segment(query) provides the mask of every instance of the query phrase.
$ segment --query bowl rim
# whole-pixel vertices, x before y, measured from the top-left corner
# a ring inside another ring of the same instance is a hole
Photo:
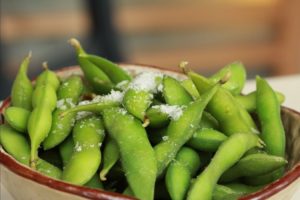
[[[132,200],[136,198],[122,194],[108,191],[100,189],[93,189],[86,187],[72,184],[59,180],[53,179],[33,170],[17,161],[11,156],[5,152],[1,146],[0,153],[0,162],[13,173],[42,185],[67,193],[72,194],[91,199],[96,200],[102,199],[105,200],[119,199],[120,200]],[[256,200],[269,198],[287,187],[300,177],[300,163],[298,163],[289,171],[285,175],[279,179],[267,185],[258,191],[239,198],[241,200],[247,200],[256,199]],[[168,69],[161,67],[152,65],[144,64],[119,63],[120,66],[126,69],[131,66],[145,68],[152,68],[175,73],[182,74],[181,70],[172,69]],[[0,107],[0,124],[3,124],[4,120],[3,115],[3,111],[9,106],[10,102],[10,97],[5,98],[2,103]],[[64,67],[58,70],[55,70],[56,73],[62,73],[66,71],[78,70],[80,66],[70,66],[68,67]],[[280,109],[288,111],[300,116],[300,112],[283,106]]]

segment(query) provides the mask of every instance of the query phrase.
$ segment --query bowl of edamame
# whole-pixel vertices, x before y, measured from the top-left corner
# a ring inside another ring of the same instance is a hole
[[[160,199],[216,200],[223,199],[289,199],[300,185],[300,113],[281,106],[285,96],[279,91],[274,91],[265,79],[257,75],[256,90],[248,94],[241,94],[246,78],[246,72],[242,62],[235,62],[227,65],[211,76],[206,77],[188,69],[185,62],[181,62],[177,72],[152,66],[131,64],[116,64],[104,58],[87,53],[76,39],[70,39],[70,43],[75,49],[78,66],[65,68],[54,72],[44,64],[44,69],[33,82],[28,79],[27,72],[30,63],[31,53],[23,60],[12,87],[11,96],[4,100],[0,108],[1,117],[0,130],[0,149],[1,183],[15,199],[101,199],[112,200],[141,199],[145,200]]]

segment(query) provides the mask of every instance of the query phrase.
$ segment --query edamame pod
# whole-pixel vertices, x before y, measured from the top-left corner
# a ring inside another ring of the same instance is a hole
[[[95,116],[89,116],[76,122],[73,131],[73,139],[75,146],[71,157],[64,169],[62,175],[62,180],[75,184],[79,185],[83,185],[89,181],[93,176],[96,172],[99,167],[101,160],[101,156],[100,147],[104,138],[104,128],[102,122],[100,118]]]
[[[13,157],[18,161],[23,164],[29,166],[30,162],[30,146],[27,140],[24,135],[14,130],[6,124],[2,124],[1,126],[0,124],[0,138],[1,144],[6,151]],[[53,178],[59,179],[61,174],[61,170],[53,165],[41,159],[37,160],[36,170],[39,172],[47,176],[49,176]]]
[[[0,124],[0,140],[1,144],[5,150],[19,162],[28,166],[29,165],[30,155],[30,147],[27,140],[25,136],[11,128],[10,126],[6,124],[2,124],[1,126]]]
[[[180,82],[182,83],[180,83],[188,93],[192,96],[194,100],[199,98],[200,96],[200,95],[197,89],[191,79],[187,78],[189,79],[186,79]]]
[[[128,81],[132,80],[131,79],[131,76],[124,70],[116,64],[104,58],[99,56],[86,54],[87,55],[84,55],[87,59],[93,63],[104,72],[107,74],[114,84],[117,84],[123,81],[129,80]]]
[[[5,109],[4,113],[4,117],[7,123],[13,128],[18,131],[22,133],[25,133],[27,130],[27,124],[30,113],[28,110],[20,107],[9,107]]]
[[[28,55],[22,62],[17,75],[13,83],[11,94],[11,100],[12,106],[19,107],[29,110],[31,110],[32,106],[31,105],[31,101],[33,89],[32,83],[31,82],[27,75],[28,66],[31,58],[31,51]]]
[[[69,135],[65,140],[64,142],[59,145],[59,152],[63,162],[63,166],[65,167],[68,163],[72,155],[75,145],[73,141],[73,139],[72,135]]]
[[[203,151],[215,152],[218,148],[228,137],[222,133],[216,130],[209,128],[201,128],[195,132],[192,137],[187,143],[187,145],[193,148],[198,150]]]
[[[59,80],[55,73],[50,70],[47,67],[42,74],[38,76],[33,94],[32,100],[33,110],[29,116],[27,128],[30,139],[31,151],[31,157],[30,164],[32,168],[36,168],[36,166],[38,159],[38,149],[43,140],[46,138],[51,128],[52,118],[52,111],[55,109],[56,105],[57,98],[56,94],[56,90],[59,84]]]
[[[28,133],[30,137],[31,145],[31,167],[34,168],[38,158],[38,149],[43,140],[46,138],[51,128],[52,118],[52,113],[50,109],[44,106],[45,107],[38,107],[33,110],[28,120]]]
[[[236,100],[249,112],[254,112],[256,109],[256,91],[255,91],[245,95],[239,95],[235,96]],[[285,98],[285,96],[281,93],[277,91],[276,93],[275,91],[276,96],[280,105],[281,104],[284,102]]]
[[[213,190],[218,180],[223,173],[237,162],[244,154],[248,150],[254,147],[262,147],[261,141],[256,134],[237,133],[232,135],[224,142],[222,144],[217,151],[209,164],[204,170],[197,178],[195,182],[189,190],[187,200],[197,200],[200,196],[202,200],[210,200],[212,197]],[[234,149],[234,151],[231,150]]]
[[[117,84],[123,81],[130,80],[131,80],[131,76],[124,70],[116,64],[102,57],[94,55],[88,54],[87,54],[81,46],[80,42],[76,39],[75,38],[71,38],[69,41],[70,44],[76,48],[77,53],[84,57],[100,69],[111,79],[114,84]]]
[[[284,157],[285,155],[285,134],[281,118],[280,111],[280,105],[274,92],[270,85],[263,79],[259,77],[256,78],[257,90],[257,95],[256,99],[257,105],[257,112],[259,120],[261,124],[262,131],[261,136],[262,140],[266,143],[265,149],[268,154]]]
[[[52,178],[56,179],[60,179],[61,178],[62,170],[57,167],[51,164],[44,160],[40,159],[39,159],[36,164],[36,170],[41,173]]]
[[[193,99],[190,95],[184,88],[180,83],[180,82],[173,78],[169,76],[164,76],[163,81],[163,96],[167,104],[172,105],[186,105],[190,103]]]
[[[77,104],[83,89],[83,84],[81,78],[78,76],[71,76],[62,83],[58,89],[57,96],[58,97],[57,106],[56,110],[52,113],[52,124],[51,129],[48,135],[43,142],[43,146],[44,150],[52,148],[56,146],[64,140],[69,134],[75,122],[75,113],[69,114],[62,118],[61,119],[60,114],[65,110],[73,107]]]
[[[203,110],[219,88],[218,86],[215,86],[206,93],[204,93],[200,99],[198,99],[187,106],[185,110],[183,111],[181,116],[176,120],[171,121],[168,127],[167,132],[166,139],[155,145],[154,149],[157,161],[157,165],[158,171],[157,175],[160,176],[164,171],[169,164],[175,157],[180,148],[191,138],[196,129],[197,129],[201,119]]]
[[[162,74],[153,72],[145,72],[136,76],[129,85],[124,95],[123,102],[122,102],[127,111],[142,121],[143,121],[145,117],[146,111],[149,107],[151,103],[153,98],[153,94],[157,92],[157,87],[160,83],[162,79]]]
[[[46,62],[43,63],[44,70],[37,78],[35,84],[36,87],[42,85],[49,85],[56,91],[58,88],[60,84],[60,82],[57,76],[54,71],[49,70]]]
[[[238,104],[235,99],[229,91],[221,87],[216,94],[209,103],[207,107],[208,112],[214,116],[218,121],[222,132],[227,135],[231,135],[237,133],[258,133],[258,131],[253,120],[247,111]],[[187,73],[194,83],[200,93],[205,92],[212,84],[204,77],[198,74],[193,72]]]
[[[197,152],[190,148],[186,147],[182,147],[178,153],[177,154],[175,160],[171,162],[167,169],[165,180],[167,188],[168,191],[172,199],[173,200],[181,200],[185,199],[185,196],[189,187],[191,180],[191,179],[199,168],[200,166],[200,158]]]
[[[105,94],[111,91],[111,90],[114,86],[114,85],[109,78],[104,72],[82,55],[78,55],[78,62],[83,72],[85,77],[89,83],[93,86],[94,91],[99,93],[101,94]]]
[[[56,90],[49,84],[44,84],[46,85],[36,85],[36,86],[33,92],[32,100],[32,104],[33,108],[46,106],[49,110],[53,111],[56,108],[57,100]]]
[[[167,113],[162,112],[160,108],[162,106],[160,105],[156,105],[151,107],[146,111],[146,118],[149,119],[150,123],[149,122],[149,127],[154,128],[160,128],[166,126],[169,122],[169,117]],[[165,106],[167,106],[166,104]]]
[[[85,186],[91,188],[99,189],[103,189],[103,185],[97,173],[83,186]]]
[[[95,113],[99,113],[105,109],[108,108],[118,106],[121,104],[123,97],[123,93],[121,92],[112,90],[111,93],[103,96],[96,96],[92,101],[88,101],[80,102],[78,106],[71,108],[66,110],[61,113],[60,114],[61,117],[64,117],[68,115],[73,113],[77,113],[83,111],[87,111]]]
[[[88,59],[87,59],[85,51],[82,48],[78,40],[77,40],[73,38],[69,40],[69,43],[74,47],[76,51],[77,57],[80,67],[83,72],[85,77],[87,80],[92,86],[95,91],[101,93],[108,93],[114,86],[107,74],[105,73],[93,63]]]
[[[110,170],[116,163],[119,159],[120,154],[119,151],[117,144],[112,138],[108,137],[108,140],[104,148],[103,153],[103,166],[100,172],[100,178],[103,182],[104,181],[106,180],[106,176],[109,172]]]
[[[241,62],[237,61],[236,61],[226,66],[210,77],[209,80],[214,84],[219,82],[222,78],[228,74],[229,74],[229,78],[227,82],[222,85],[222,87],[226,89],[232,93],[233,95],[237,95],[240,94],[245,84],[246,78],[246,72],[245,68]]]
[[[280,156],[284,158],[285,154],[285,148],[286,142],[285,133],[283,125],[281,118],[280,107],[278,100],[274,91],[267,81],[258,76],[256,78],[256,85],[257,93],[256,97],[257,107],[257,113],[259,121],[261,125],[261,136],[262,140],[267,144],[265,148],[266,152],[272,155]],[[275,180],[282,176],[284,172],[284,167],[276,171],[271,173],[270,176]]]
[[[238,183],[231,183],[233,184],[220,185],[216,185],[213,192],[212,199],[215,200],[231,200],[238,199],[238,198],[250,193],[255,192],[262,188],[262,186],[250,186]]]
[[[136,197],[145,200],[150,200],[154,198],[154,189],[157,171],[157,167],[156,162],[155,155],[150,143],[148,140],[146,132],[141,123],[131,115],[127,113],[124,109],[115,107],[117,108],[112,108],[106,109],[102,112],[105,126],[108,131],[109,135],[115,140],[120,150],[120,155],[121,161],[125,174],[127,180],[129,185],[133,192]]]
[[[284,158],[278,156],[274,156],[266,154],[252,154],[243,158],[239,161],[234,166],[229,169],[221,176],[220,181],[224,183],[225,182],[230,182],[240,177],[246,176],[249,177],[253,177],[269,173],[279,168],[284,166],[287,162]]]
[[[209,128],[217,130],[219,129],[219,122],[209,113],[205,111],[204,110],[202,118],[200,122],[200,128]]]
[[[171,120],[177,120],[182,113],[182,111],[184,107],[176,105],[160,104],[162,105],[157,105],[153,106],[147,110],[146,114],[146,118],[148,119],[150,124],[148,125],[152,128],[160,128],[166,126],[170,121]]]

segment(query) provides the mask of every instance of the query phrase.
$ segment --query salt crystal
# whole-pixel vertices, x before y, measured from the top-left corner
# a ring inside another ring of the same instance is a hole
[[[118,102],[122,102],[124,94],[123,92],[112,90],[111,93],[102,97],[102,101],[109,101]]]
[[[159,84],[157,88],[157,89],[159,92],[163,92],[163,84]]]
[[[166,141],[170,138],[167,136],[163,136],[162,139],[164,141]]]
[[[181,116],[183,112],[183,108],[182,106],[172,105],[156,105],[154,106],[153,107],[153,108],[158,109],[163,113],[167,114],[172,120],[178,120]]]
[[[125,90],[129,82],[128,80],[126,80],[119,82],[116,86],[116,88],[123,90]]]
[[[62,100],[57,101],[56,106],[57,108],[61,108],[64,104],[65,103],[65,99],[60,99]]]
[[[85,117],[94,114],[91,112],[83,111],[79,111],[81,112],[78,112],[76,116],[76,120],[79,120]]]
[[[135,90],[141,91],[145,91],[155,93],[157,92],[157,81],[158,79],[163,77],[163,75],[162,73],[154,72],[143,72],[139,74],[138,74],[133,81],[129,84],[129,88]]]

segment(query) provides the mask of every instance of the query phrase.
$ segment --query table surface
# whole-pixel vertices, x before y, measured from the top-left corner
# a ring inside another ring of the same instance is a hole
[[[273,77],[267,78],[268,81],[273,88],[278,91],[282,92],[285,96],[286,98],[284,103],[282,104],[285,106],[291,108],[300,112],[300,74],[295,74],[297,75],[285,76],[277,77]],[[247,94],[248,93],[255,90],[255,80],[248,80],[246,85],[243,91],[243,93]],[[1,189],[0,193],[0,199],[3,200],[14,200],[12,197],[2,185],[0,185]],[[292,199],[290,200],[295,200],[300,199],[300,186],[299,188],[295,193]]]

